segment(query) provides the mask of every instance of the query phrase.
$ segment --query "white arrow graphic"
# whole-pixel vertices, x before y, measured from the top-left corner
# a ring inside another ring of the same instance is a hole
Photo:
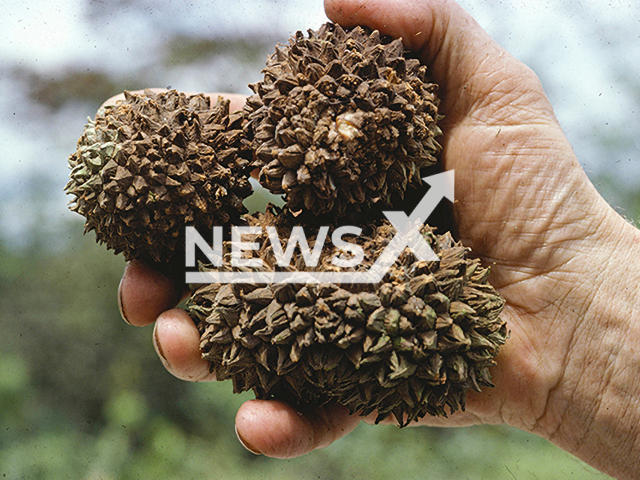
[[[446,198],[453,202],[454,200],[454,170],[452,170],[422,178],[431,187],[415,208],[409,218],[403,211],[387,211],[383,212],[396,229],[396,225],[403,227],[413,226],[418,222],[423,225],[436,208],[442,198]]]
[[[431,187],[415,208],[409,217],[402,211],[384,211],[383,213],[396,229],[397,233],[367,273],[373,275],[372,283],[379,283],[388,270],[407,246],[412,249],[418,259],[424,261],[439,261],[438,257],[429,246],[420,232],[421,228],[443,198],[454,201],[454,169],[428,177],[423,178]]]
[[[199,283],[250,283],[254,284],[277,283],[296,283],[300,284],[319,283],[379,283],[389,269],[393,265],[405,248],[410,247],[419,260],[428,261],[440,261],[420,232],[421,228],[443,198],[454,201],[454,169],[422,179],[431,187],[415,208],[409,217],[403,211],[384,211],[383,213],[394,227],[397,232],[385,249],[368,271],[364,272],[267,272],[263,271],[227,272],[215,271],[186,273],[186,282],[194,284]]]
[[[454,196],[454,170],[446,172],[423,178],[431,187],[415,208],[409,218],[403,211],[384,211],[383,213],[388,219],[401,236],[397,235],[392,240],[396,240],[401,253],[405,246],[410,246],[419,260],[428,261],[435,261],[437,257],[420,234],[420,229],[439,203],[441,199],[446,197],[453,202]],[[401,247],[400,240],[407,240]]]

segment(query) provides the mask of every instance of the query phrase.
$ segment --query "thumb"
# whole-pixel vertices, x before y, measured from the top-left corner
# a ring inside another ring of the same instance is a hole
[[[318,448],[323,448],[352,431],[360,422],[361,418],[355,415],[349,415],[347,409],[338,405],[319,408],[312,412],[301,413],[283,402],[275,400],[252,400],[244,403],[237,413],[236,420],[236,433],[243,446],[253,453],[282,459],[298,457]]]
[[[362,25],[394,37],[401,37],[406,48],[415,52],[424,63],[429,66],[434,81],[439,84],[440,108],[446,119],[446,124],[454,124],[482,109],[481,123],[488,119],[497,123],[509,119],[510,109],[503,111],[504,104],[524,103],[532,107],[532,100],[552,117],[552,112],[539,81],[530,69],[510,55],[490,37],[470,15],[453,0],[325,0],[325,10],[329,18],[347,28]],[[527,99],[519,99],[522,94]]]

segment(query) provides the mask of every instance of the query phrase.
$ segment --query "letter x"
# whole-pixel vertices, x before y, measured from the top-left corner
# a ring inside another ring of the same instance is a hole
[[[420,261],[439,261],[438,257],[420,233],[421,228],[443,197],[454,200],[454,171],[452,170],[435,175],[423,178],[431,187],[415,208],[409,217],[403,211],[383,211],[384,214],[397,231],[397,233],[390,242],[371,268],[369,272],[375,276],[381,279],[406,247],[410,247]]]

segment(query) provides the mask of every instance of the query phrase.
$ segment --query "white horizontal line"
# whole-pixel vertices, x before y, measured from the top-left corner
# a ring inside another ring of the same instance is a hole
[[[284,283],[311,284],[333,283],[340,284],[368,284],[379,283],[382,277],[370,271],[364,272],[224,272],[210,271],[208,272],[186,272],[186,283],[192,284],[207,283],[225,283],[261,284]]]

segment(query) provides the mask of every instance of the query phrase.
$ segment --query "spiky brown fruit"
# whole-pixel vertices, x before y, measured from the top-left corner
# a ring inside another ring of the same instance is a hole
[[[260,183],[275,194],[285,194],[290,211],[307,210],[315,214],[329,213],[340,216],[350,210],[364,209],[373,204],[386,207],[403,198],[408,186],[421,184],[421,168],[433,165],[441,148],[435,139],[439,135],[436,91],[437,86],[428,80],[426,67],[416,59],[405,58],[402,41],[381,38],[379,32],[358,27],[346,32],[337,24],[327,23],[317,31],[309,30],[308,39],[300,32],[290,39],[289,45],[276,47],[276,52],[268,58],[263,80],[251,86],[255,93],[246,103],[249,121],[245,128],[261,164]]]
[[[467,258],[468,249],[453,240],[449,234],[437,236],[425,225],[423,236],[440,258],[439,262],[417,261],[411,252],[405,251],[379,285],[277,284],[262,286],[205,284],[190,299],[188,307],[202,334],[201,349],[218,380],[232,379],[235,392],[253,390],[258,398],[279,398],[295,405],[340,403],[361,416],[376,412],[378,422],[392,415],[401,427],[426,415],[445,415],[465,406],[466,392],[470,389],[480,391],[480,386],[492,386],[489,369],[507,336],[506,324],[499,316],[505,302],[487,281],[488,269],[482,268],[479,261]],[[357,239],[365,252],[364,268],[368,268],[393,236],[394,230],[386,221],[368,229],[368,235]],[[320,270],[335,269],[330,262],[336,250],[327,250],[320,260]],[[271,250],[263,248],[258,255],[268,267],[274,264]],[[254,226],[271,222],[267,217],[249,219]],[[267,239],[256,237],[260,243]]]
[[[99,241],[130,259],[140,257],[164,263],[182,253],[184,225],[194,225],[203,233],[214,225],[277,226],[282,238],[288,238],[294,224],[304,227],[306,234],[330,217],[335,225],[353,224],[363,227],[363,235],[353,240],[365,250],[364,261],[354,269],[368,270],[396,233],[386,220],[373,220],[378,206],[402,209],[397,201],[419,183],[423,168],[433,165],[439,151],[436,86],[428,82],[425,68],[416,60],[405,58],[401,41],[381,39],[378,33],[359,28],[347,32],[331,23],[305,37],[300,33],[270,58],[264,80],[253,86],[256,95],[249,98],[243,112],[229,113],[227,101],[210,108],[208,99],[201,95],[187,97],[174,91],[164,94],[127,95],[124,103],[101,110],[86,130],[69,162],[72,172],[66,191],[76,196],[72,209],[87,217],[86,230],[95,230]],[[441,261],[421,262],[406,250],[378,285],[325,284],[203,285],[196,289],[187,308],[200,329],[202,354],[219,380],[232,379],[235,391],[253,390],[259,398],[279,398],[298,406],[340,403],[362,416],[377,411],[379,421],[393,415],[401,426],[427,415],[445,415],[464,407],[467,390],[491,385],[489,369],[508,333],[499,315],[505,302],[487,282],[488,270],[467,256],[468,250],[447,234],[438,236],[426,225],[422,234]],[[243,217],[242,199],[251,192],[246,173],[259,163],[263,185],[288,199],[283,211]],[[264,248],[254,252],[268,271],[341,271],[331,260],[338,250],[324,249],[317,268],[306,266],[298,249],[290,266],[279,266],[264,230],[256,239]]]
[[[248,143],[242,133],[243,113],[229,113],[229,101],[220,98],[212,108],[209,98],[201,94],[190,96],[174,91],[158,93],[148,90],[142,95],[125,92],[125,100],[100,109],[94,119],[89,121],[74,153],[69,158],[70,180],[64,191],[75,196],[73,210],[86,217],[85,232],[94,230],[98,241],[118,253],[123,252],[127,259],[142,257],[161,263],[168,263],[175,254],[183,256],[183,246],[185,225],[192,225],[205,231],[216,225],[225,225],[236,221],[246,210],[241,201],[252,192],[247,170],[251,156]]]

